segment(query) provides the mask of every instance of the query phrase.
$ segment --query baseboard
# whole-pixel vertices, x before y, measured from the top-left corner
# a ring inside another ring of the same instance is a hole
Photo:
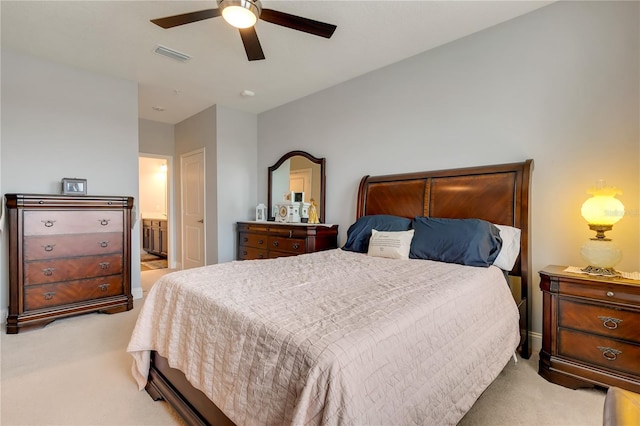
[[[540,333],[531,331],[529,334],[530,346],[532,350],[532,353],[536,353],[540,351],[541,350],[542,340],[542,334]]]
[[[143,296],[143,291],[141,287],[137,287],[139,288],[132,288],[132,296],[134,300],[137,299],[141,299]]]

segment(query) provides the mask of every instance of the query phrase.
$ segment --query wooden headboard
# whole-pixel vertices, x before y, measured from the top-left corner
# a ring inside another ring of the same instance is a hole
[[[510,275],[520,277],[521,311],[521,326],[524,330],[521,349],[522,357],[529,358],[530,350],[528,335],[529,326],[528,301],[530,276],[530,249],[529,230],[530,216],[529,201],[530,193],[529,188],[534,161],[530,159],[520,163],[516,163],[379,176],[364,176],[359,186],[357,206],[357,218],[367,215],[386,214],[411,218],[418,216],[453,218],[479,218],[495,224],[509,225],[521,229],[521,245],[520,256]]]

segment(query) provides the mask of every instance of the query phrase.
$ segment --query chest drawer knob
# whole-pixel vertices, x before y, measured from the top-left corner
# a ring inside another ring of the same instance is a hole
[[[43,223],[45,227],[53,227],[55,222],[55,220],[42,220]]]
[[[607,347],[598,346],[597,348],[602,352],[604,358],[610,361],[614,361],[616,360],[618,355],[622,354],[622,351],[613,348]]]
[[[274,241],[273,244],[274,247],[278,247],[279,246],[279,242],[278,241]]]
[[[109,243],[109,241],[102,241],[98,244],[100,244],[100,247],[104,248],[108,247]]]
[[[262,245],[264,242],[261,238],[259,241],[258,239],[258,244]]]
[[[110,285],[111,284],[106,283],[105,284],[101,284],[97,287],[103,292],[107,291]]]
[[[612,330],[618,328],[618,324],[622,322],[623,320],[612,317],[600,316],[597,317],[602,321],[603,321],[603,326],[608,329]]]
[[[294,243],[293,245],[293,249],[298,250],[300,248],[300,244],[298,243]]]
[[[55,269],[55,268],[50,267],[42,270],[44,275],[47,276],[52,276]]]
[[[615,296],[615,293],[611,291],[609,291],[605,294],[609,297],[611,297]]]
[[[52,300],[56,293],[57,292],[44,292],[43,295],[45,300]]]
[[[50,252],[54,250],[55,244],[48,244],[41,247],[43,247],[43,248],[46,252]]]
[[[100,223],[102,226],[107,226],[109,223],[109,219],[102,219],[101,218]]]

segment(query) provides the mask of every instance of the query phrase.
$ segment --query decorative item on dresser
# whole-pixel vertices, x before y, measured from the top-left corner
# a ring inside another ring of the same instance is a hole
[[[541,281],[540,286],[543,293],[543,338],[539,364],[539,374],[550,381],[571,388],[602,386],[614,386],[640,393],[640,281],[626,279],[565,272],[565,266],[546,266],[540,273]]]
[[[90,312],[116,313],[133,308],[130,279],[131,215],[134,198],[113,196],[86,196],[82,197],[54,195],[6,194],[9,230],[9,314],[7,320],[7,333],[12,334],[31,327],[41,327],[59,318]]]
[[[238,238],[238,247],[237,260],[261,259],[291,256],[337,248],[338,225],[327,225],[293,224],[274,222],[238,222],[237,226]]]

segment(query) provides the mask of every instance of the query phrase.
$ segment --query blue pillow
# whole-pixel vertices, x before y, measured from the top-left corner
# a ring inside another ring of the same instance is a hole
[[[389,215],[369,215],[360,218],[350,226],[347,232],[347,241],[342,248],[344,250],[362,253],[367,253],[372,229],[379,231],[406,231],[411,229],[411,220],[407,218]]]
[[[478,219],[455,219],[420,217],[415,217],[412,224],[415,231],[411,246],[409,257],[416,259],[426,259],[472,266],[488,267],[492,265],[502,246],[502,241],[499,229],[489,222]]]

